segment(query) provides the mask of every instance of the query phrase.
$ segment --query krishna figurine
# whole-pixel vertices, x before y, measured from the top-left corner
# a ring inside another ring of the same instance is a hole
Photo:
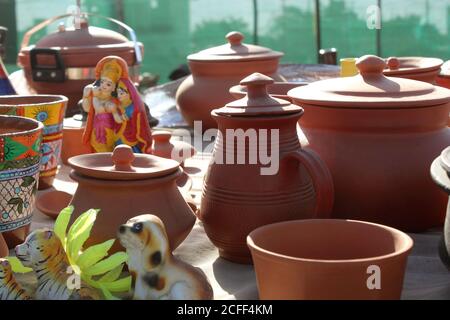
[[[152,141],[151,131],[147,117],[144,104],[136,88],[130,79],[128,73],[128,65],[123,59],[117,56],[108,56],[101,59],[96,66],[96,81],[84,88],[82,102],[83,109],[88,113],[87,123],[83,137],[83,142],[91,146],[93,152],[112,152],[115,146],[122,144],[130,145],[135,153],[150,153],[150,148]]]

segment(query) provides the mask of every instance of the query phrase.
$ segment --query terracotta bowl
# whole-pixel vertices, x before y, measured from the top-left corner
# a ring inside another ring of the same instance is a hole
[[[276,82],[267,86],[267,91],[272,97],[283,99],[292,102],[290,97],[288,97],[287,92],[292,89],[301,86],[307,85],[307,82]],[[240,85],[235,85],[229,89],[230,94],[235,98],[239,99],[243,98],[247,93],[247,87]]]
[[[385,226],[361,221],[329,219],[325,220],[310,219],[284,222],[263,226],[251,232],[247,238],[247,243],[252,253],[256,274],[260,299],[400,299],[407,258],[413,245],[412,239],[401,231]]]

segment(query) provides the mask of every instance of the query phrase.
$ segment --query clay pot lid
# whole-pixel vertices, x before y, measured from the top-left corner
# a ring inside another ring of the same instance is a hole
[[[228,41],[228,43],[223,45],[211,48],[192,54],[187,57],[188,61],[221,62],[229,61],[233,62],[238,61],[263,60],[280,58],[284,54],[281,52],[277,52],[265,47],[243,43],[244,36],[241,32],[233,31],[228,33],[225,37]]]
[[[448,60],[441,66],[441,70],[439,75],[442,77],[450,78],[450,60]]]
[[[383,72],[385,75],[390,76],[400,75],[413,74],[435,70],[441,68],[439,67],[443,64],[443,60],[437,58],[419,57],[390,57],[386,59],[387,65]]]
[[[227,104],[223,107],[213,111],[215,114],[233,116],[250,116],[283,115],[298,113],[303,113],[303,109],[296,105],[292,104],[287,100],[275,98],[267,93],[267,86],[274,83],[274,79],[259,73],[253,73],[240,81],[240,86],[247,86],[247,94],[242,98]]]
[[[294,99],[299,103],[304,103],[316,105],[325,105],[331,107],[368,108],[379,108],[416,107],[431,106],[446,103],[450,101],[450,90],[420,81],[394,77],[388,77],[383,74],[383,71],[386,67],[386,62],[382,59],[373,55],[365,55],[357,60],[356,65],[359,70],[359,74],[352,77],[337,78],[317,81],[305,86],[292,89],[288,92],[288,96]]]
[[[179,168],[179,163],[173,160],[167,159],[152,155],[146,154],[134,154],[130,146],[126,145],[120,145],[115,147],[114,152],[97,153],[80,155],[69,158],[68,162],[75,172],[89,177],[108,180],[137,180],[161,177],[176,172]]]

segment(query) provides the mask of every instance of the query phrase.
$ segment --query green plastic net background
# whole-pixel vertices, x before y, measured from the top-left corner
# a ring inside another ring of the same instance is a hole
[[[360,56],[364,54],[379,54],[384,57],[391,56],[428,56],[450,60],[450,0],[318,0],[113,0],[82,0],[82,10],[92,12],[122,20],[136,30],[139,41],[144,42],[145,52],[142,70],[160,76],[160,83],[166,82],[171,71],[185,62],[188,54],[209,47],[225,43],[224,35],[232,29],[245,33],[245,42],[259,44],[285,53],[282,63],[317,63],[317,49],[336,47],[339,58]],[[15,63],[18,47],[25,32],[40,21],[73,10],[75,0],[0,0],[0,24],[9,27],[7,58],[7,67],[10,72],[17,69]],[[382,21],[378,41],[376,29],[367,28],[368,8],[381,2]],[[90,20],[91,25],[111,28],[120,31],[117,27],[96,18]],[[55,23],[33,38],[32,42],[45,34],[57,30]],[[316,5],[320,13],[320,46],[318,43]]]

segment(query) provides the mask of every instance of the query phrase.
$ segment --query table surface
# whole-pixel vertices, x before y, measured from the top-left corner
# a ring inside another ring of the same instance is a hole
[[[196,224],[188,237],[174,252],[178,257],[187,262],[202,269],[208,278],[214,290],[215,299],[257,299],[258,297],[255,274],[252,266],[232,263],[219,257],[217,250],[207,237],[200,221],[197,220]],[[415,242],[413,250],[409,257],[402,295],[402,299],[450,299],[450,274],[441,262],[438,256],[438,245],[441,232],[434,231],[420,234],[410,234]],[[191,176],[193,184],[190,192],[195,202],[199,204],[203,178],[211,155],[207,153],[199,153],[193,158],[186,160],[186,167],[188,172],[192,172]],[[69,167],[61,166],[54,184],[54,189],[60,190],[72,193],[76,190],[77,184],[68,177]],[[52,227],[54,221],[41,213],[36,208],[31,226],[32,230],[43,227]],[[38,193],[49,192],[45,190]]]

